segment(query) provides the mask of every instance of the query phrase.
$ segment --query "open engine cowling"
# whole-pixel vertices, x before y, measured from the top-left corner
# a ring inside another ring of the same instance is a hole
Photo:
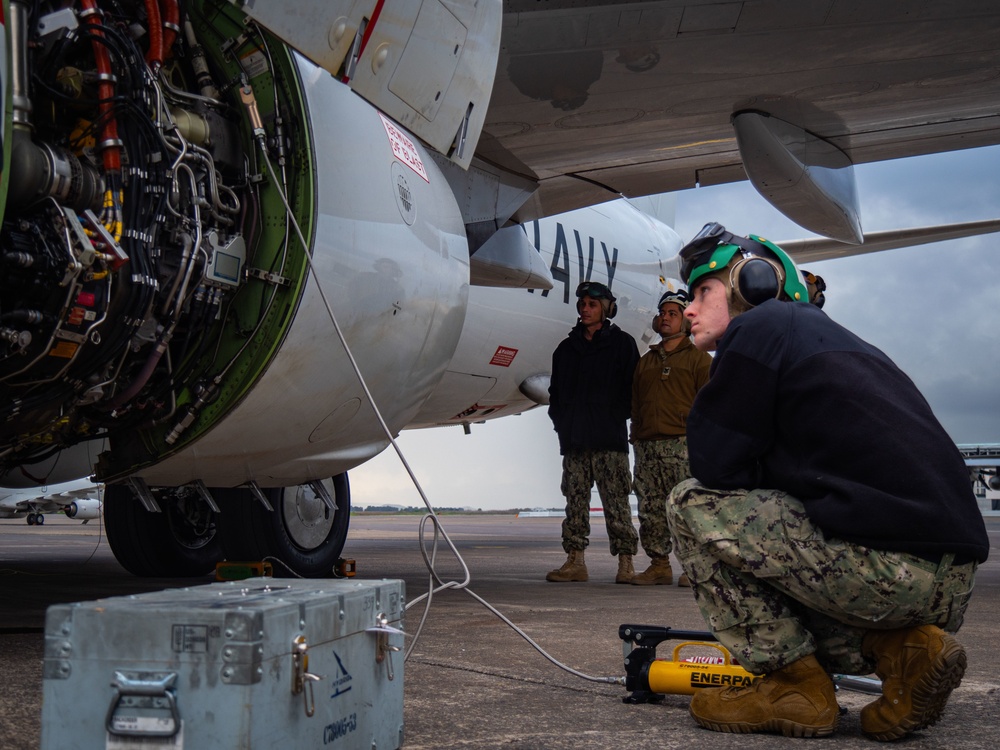
[[[14,154],[5,172],[0,287],[0,475],[13,485],[15,467],[53,482],[96,472],[99,482],[137,476],[152,484],[176,486],[199,479],[210,486],[232,486],[253,480],[265,486],[285,486],[339,474],[376,454],[386,442],[331,319],[333,312],[390,430],[405,426],[437,383],[458,342],[467,301],[468,251],[461,214],[435,162],[418,142],[325,72],[299,58],[223,0],[106,3],[84,0],[74,4],[14,1],[8,22],[14,114],[3,130]],[[387,350],[401,366],[385,368]]]

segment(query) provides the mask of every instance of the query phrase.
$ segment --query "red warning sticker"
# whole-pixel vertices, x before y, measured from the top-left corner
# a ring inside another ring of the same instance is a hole
[[[379,114],[389,139],[394,156],[405,165],[409,167],[425,181],[430,182],[427,173],[414,143],[403,131],[381,113]]]
[[[498,346],[489,364],[505,367],[509,367],[519,350],[510,347]]]

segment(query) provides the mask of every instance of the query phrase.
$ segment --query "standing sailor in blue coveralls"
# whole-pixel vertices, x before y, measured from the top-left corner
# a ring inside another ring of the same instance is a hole
[[[883,353],[837,324],[808,302],[809,291],[788,255],[767,239],[736,237],[717,224],[709,224],[681,251],[682,275],[693,297],[686,310],[697,348],[716,352],[709,382],[697,395],[686,425],[692,476],[672,491],[667,512],[677,555],[692,582],[698,605],[716,637],[747,670],[764,676],[750,687],[701,689],[693,698],[689,713],[702,727],[721,732],[774,732],[797,737],[829,736],[837,726],[838,708],[830,673],[878,675],[884,695],[861,710],[861,731],[876,740],[894,740],[935,723],[965,671],[966,653],[954,635],[962,624],[978,564],[987,559],[989,542],[963,459],[911,380]]]

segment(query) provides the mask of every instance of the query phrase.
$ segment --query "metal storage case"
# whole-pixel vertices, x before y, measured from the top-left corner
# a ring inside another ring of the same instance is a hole
[[[338,748],[376,750],[401,747],[403,739],[403,661],[401,652],[405,590],[403,581],[257,579],[51,606],[46,615],[42,724],[42,750],[163,748],[262,750],[266,748]]]

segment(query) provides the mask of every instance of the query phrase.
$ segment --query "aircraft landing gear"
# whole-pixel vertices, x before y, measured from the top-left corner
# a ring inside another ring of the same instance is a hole
[[[105,491],[104,520],[109,544],[119,563],[134,575],[146,577],[177,577],[206,575],[214,570],[216,564],[223,559],[222,547],[217,533],[214,514],[195,489],[189,487],[167,488],[150,488],[162,511],[157,513],[147,511],[129,485],[108,485]]]
[[[28,525],[44,525],[44,514],[32,512],[27,515],[26,520]]]
[[[218,525],[227,560],[256,561],[271,557],[275,576],[327,577],[332,575],[345,544],[350,520],[350,495],[348,479],[346,472],[323,482],[338,507],[333,512],[308,485],[263,490],[274,511],[268,511],[248,488],[216,489],[213,494],[222,512]]]
[[[128,484],[110,485],[105,492],[104,517],[109,544],[120,564],[135,575],[147,577],[201,576],[210,573],[219,561],[259,561],[269,558],[276,576],[324,577],[333,575],[346,540],[350,519],[350,495],[348,479],[346,472],[323,482],[338,508],[332,511],[309,485],[262,490],[274,510],[269,512],[248,487],[210,489],[221,513],[215,515],[193,487],[150,488],[162,511],[158,513],[148,512]]]

